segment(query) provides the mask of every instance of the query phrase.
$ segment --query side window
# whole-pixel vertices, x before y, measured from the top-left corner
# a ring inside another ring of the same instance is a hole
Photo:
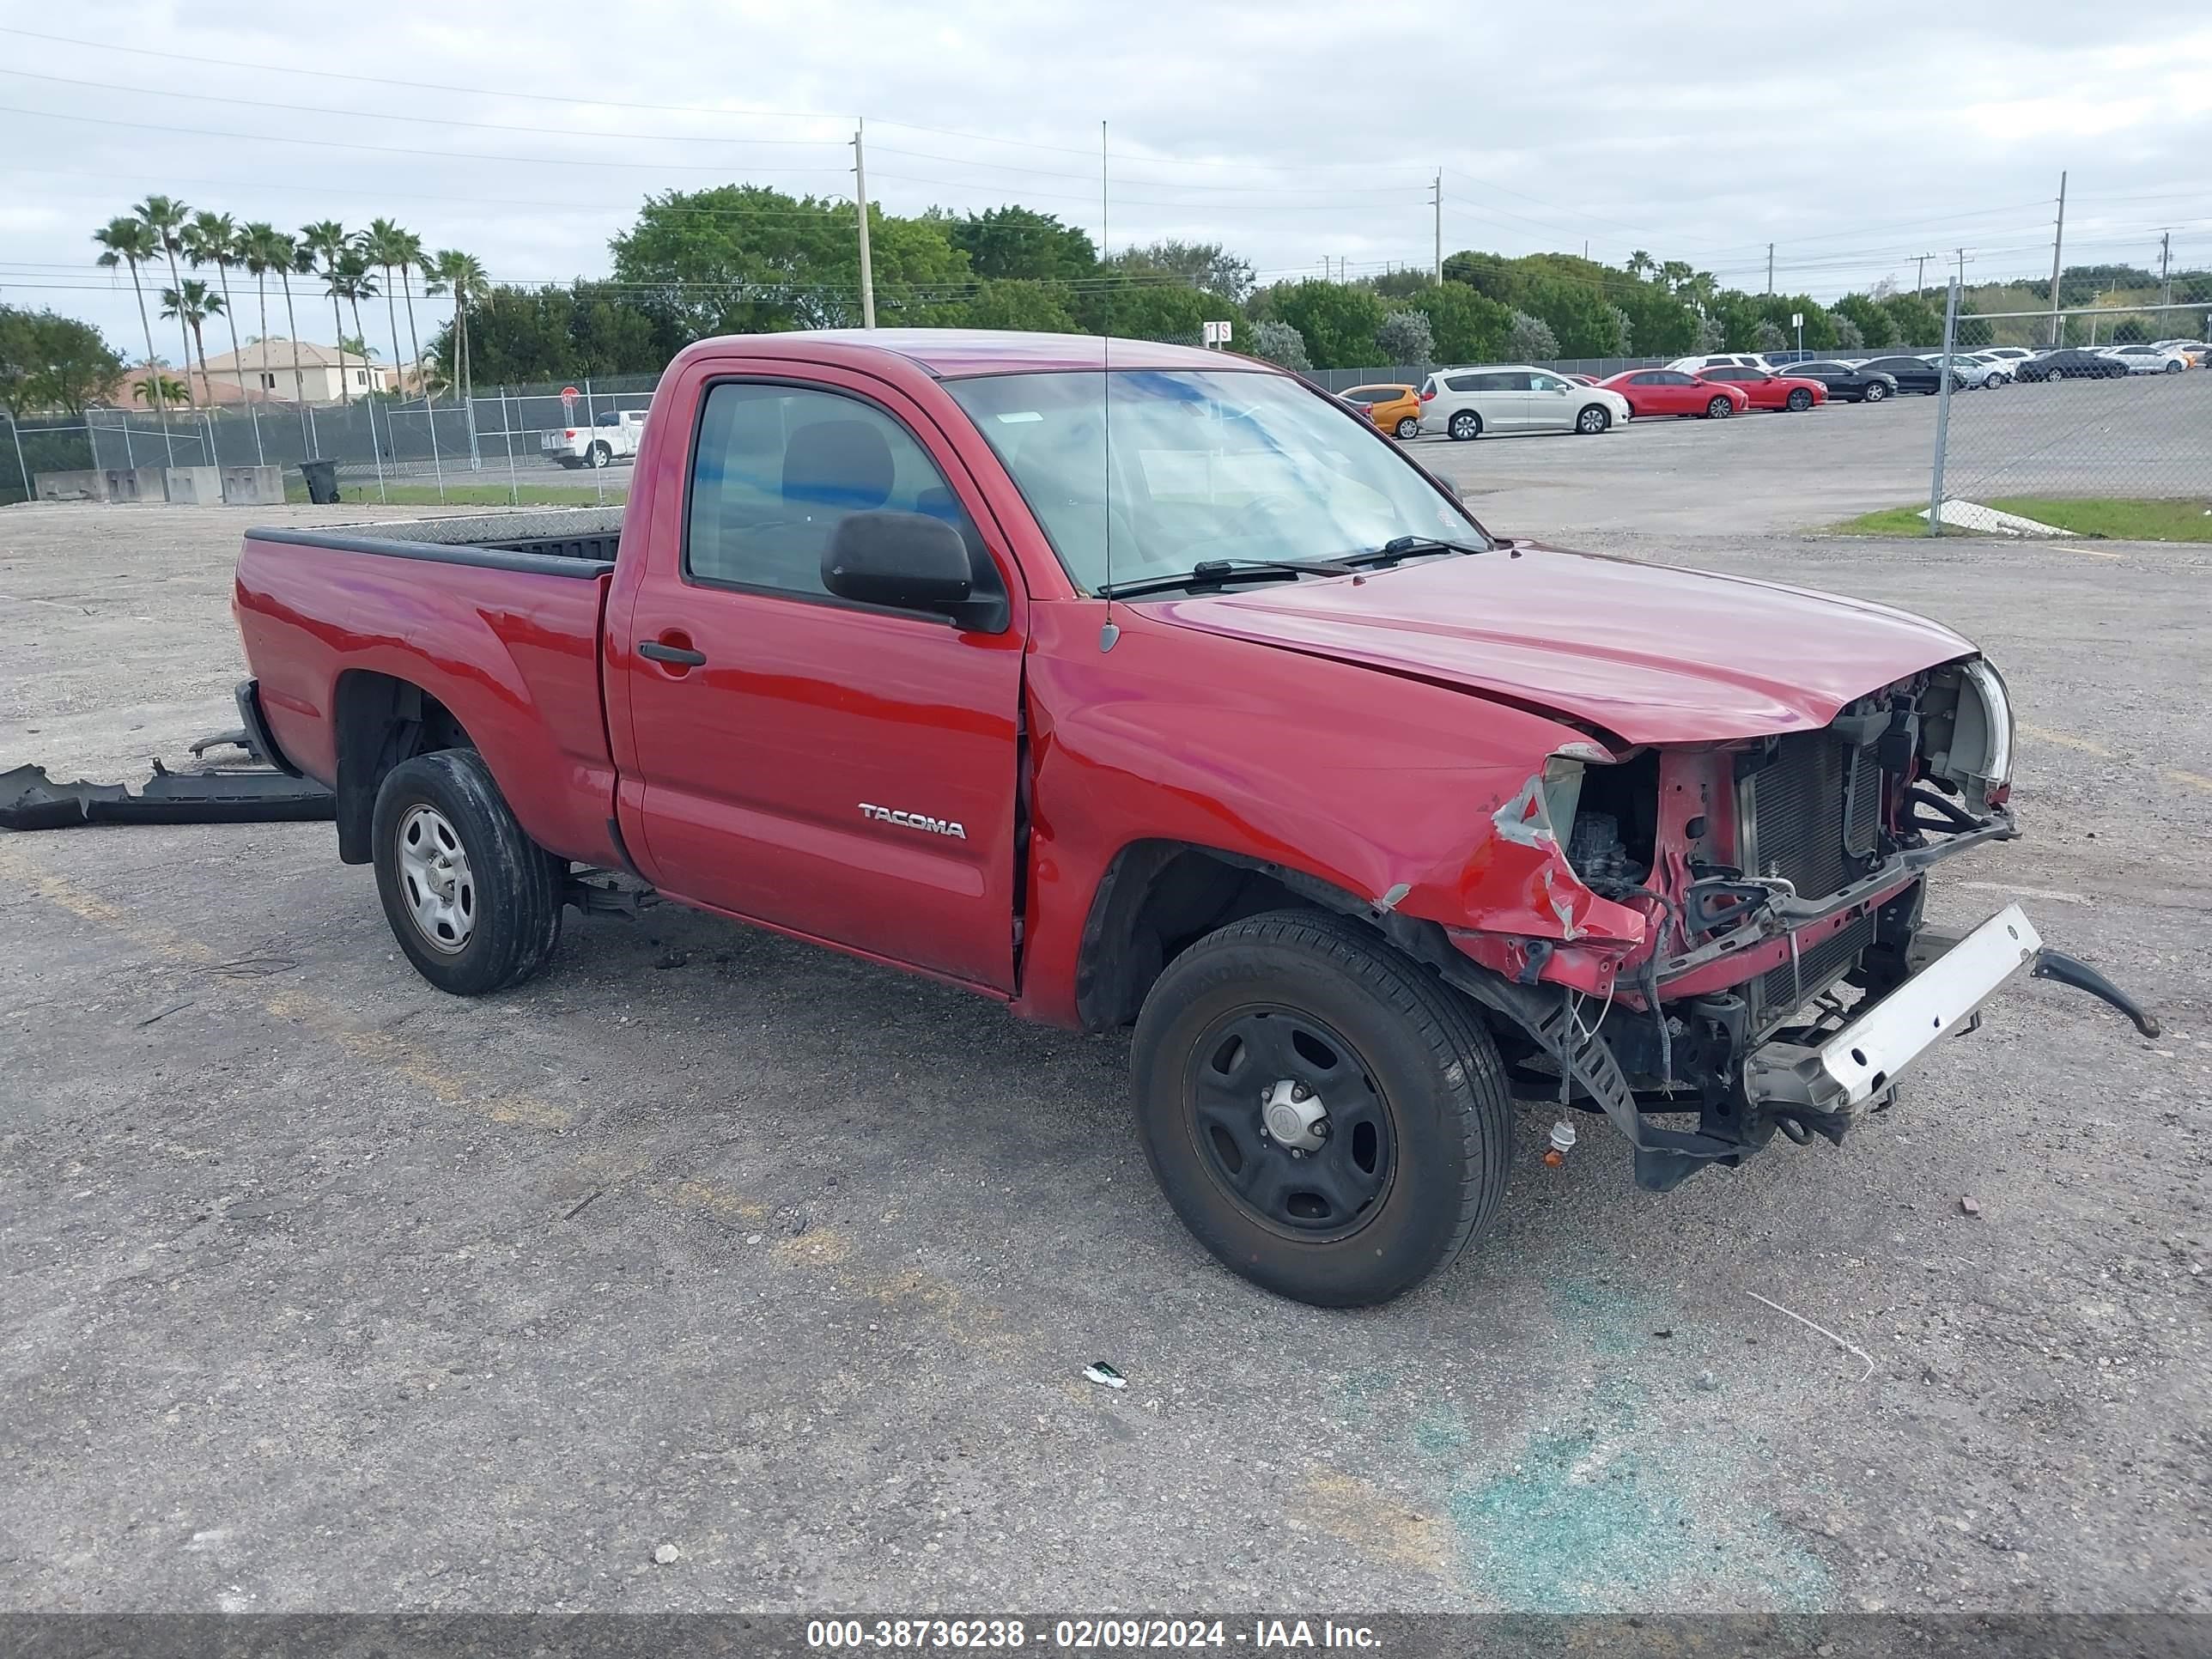
[[[684,552],[684,572],[698,579],[824,597],[821,565],[838,526],[853,514],[887,510],[930,514],[957,526],[967,544],[979,593],[1003,586],[980,538],[933,460],[908,431],[884,411],[854,398],[790,386],[724,382],[708,389],[693,461]]]
[[[1568,389],[1567,383],[1555,376],[1543,374],[1537,374],[1528,377],[1529,389],[1538,392],[1561,392]]]
[[[1445,385],[1450,390],[1458,393],[1496,389],[1491,383],[1496,377],[1486,375],[1462,375],[1446,378]]]
[[[1370,404],[1377,400],[1382,394],[1382,389],[1370,387],[1356,387],[1340,394],[1345,400],[1363,405]]]
[[[1660,386],[1672,383],[1666,375],[1658,372],[1648,372],[1632,376],[1629,384],[1638,386]]]
[[[1668,386],[1686,386],[1691,384],[1692,376],[1676,371],[1661,371],[1655,374],[1652,380],[1656,384]]]

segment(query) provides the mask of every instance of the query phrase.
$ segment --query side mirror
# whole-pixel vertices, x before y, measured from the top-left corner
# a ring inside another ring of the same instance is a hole
[[[958,531],[948,522],[927,514],[892,510],[877,510],[850,514],[839,522],[820,566],[823,586],[833,595],[855,602],[957,615],[965,611],[972,597],[972,574],[967,549]]]

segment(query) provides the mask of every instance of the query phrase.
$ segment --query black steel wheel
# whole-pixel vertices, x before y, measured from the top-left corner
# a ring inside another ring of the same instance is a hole
[[[1136,1112],[1147,1158],[1170,1204],[1197,1239],[1226,1265],[1270,1291],[1321,1306],[1362,1305],[1395,1297],[1455,1256],[1492,1218],[1503,1198],[1511,1110],[1495,1045],[1468,1001],[1367,927],[1331,914],[1276,911],[1228,925],[1188,948],[1168,966],[1145,1001],[1133,1049]]]

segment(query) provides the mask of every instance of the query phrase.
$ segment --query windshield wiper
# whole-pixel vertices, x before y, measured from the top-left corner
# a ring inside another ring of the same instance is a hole
[[[1096,591],[1100,598],[1129,598],[1152,592],[1218,586],[1229,581],[1295,580],[1303,575],[1333,576],[1352,574],[1353,567],[1349,562],[1249,560],[1245,561],[1211,560],[1199,562],[1188,572],[1176,575],[1146,578],[1100,586]]]
[[[1442,552],[1474,554],[1490,551],[1491,548],[1453,539],[1407,534],[1395,538],[1376,549],[1347,556],[1342,562],[1357,567],[1392,565],[1407,557]]]

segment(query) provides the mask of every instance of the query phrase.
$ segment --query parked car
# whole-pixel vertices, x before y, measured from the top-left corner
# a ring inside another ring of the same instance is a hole
[[[565,468],[604,468],[617,459],[635,457],[646,424],[647,410],[609,410],[597,415],[589,427],[550,429],[541,437],[541,451]]]
[[[2008,368],[2002,362],[1978,353],[1954,353],[1951,362],[1961,388],[1985,389],[2008,383],[2013,377]],[[1925,354],[1925,361],[1940,368],[1942,362],[1942,353]]]
[[[2014,710],[2002,678],[1966,637],[1903,611],[1756,580],[1494,539],[1446,486],[1285,371],[1191,348],[1112,341],[1085,337],[893,329],[701,339],[661,374],[629,509],[248,532],[233,599],[250,672],[237,699],[246,727],[275,764],[333,788],[338,860],[368,866],[398,951],[433,987],[467,997],[515,987],[554,963],[566,904],[609,912],[637,890],[958,986],[1028,1019],[1097,1032],[1130,1026],[1136,1136],[1174,1213],[1229,1268],[1278,1293],[1326,1306],[1376,1303],[1419,1283],[1496,1221],[1519,1150],[1515,1093],[1568,1093],[1619,1131],[1648,1190],[1789,1144],[1906,1128],[1893,1086],[2016,975],[2087,983],[2013,902],[1966,929],[1924,921],[1937,867],[2013,837]],[[981,1163],[1044,1203],[1061,1174],[1018,1166],[1023,1127],[885,1098],[867,1109],[869,1132]],[[854,1132],[848,1116],[790,1109],[748,1156],[799,1163]],[[937,1063],[879,1030],[858,1047],[862,1076],[895,1081]],[[1128,464],[1109,459],[1105,396]],[[979,1018],[963,1040],[994,1044],[1000,1022]]]
[[[2191,367],[2187,355],[2175,347],[2142,343],[2129,343],[2109,348],[2106,354],[2124,363],[2130,374],[2145,374],[2180,373]]]
[[[1885,373],[1862,368],[1835,359],[1798,363],[1790,370],[1793,377],[1815,381],[1823,386],[1831,398],[1843,401],[1875,403],[1894,396],[1899,389],[1895,378]]]
[[[2000,364],[2009,376],[2017,379],[2019,364],[2038,355],[2034,349],[2011,346],[1993,346],[1978,349],[1976,355]]]
[[[1589,374],[1577,372],[1567,372],[1563,374],[1564,378],[1575,384],[1588,386],[1599,385],[1598,378]]]
[[[1915,392],[1933,395],[1941,390],[1943,377],[1938,366],[1916,356],[1887,356],[1869,359],[1860,367],[1891,375],[1896,384],[1896,389],[1899,393]],[[1954,371],[1954,390],[1960,381]]]
[[[2181,353],[2187,359],[2190,368],[2201,368],[2205,366],[2209,357],[2212,357],[2212,347],[2201,341],[2177,338],[2154,343],[2160,346],[2170,348]]]
[[[2101,351],[2081,348],[2069,348],[2044,353],[2021,363],[2017,378],[2023,382],[2081,379],[2123,378],[2130,372],[2125,363]]]
[[[1722,366],[1707,369],[1703,378],[1711,382],[1732,385],[1745,393],[1752,408],[1763,410],[1802,411],[1826,400],[1826,386],[1819,378],[1796,374],[1778,374],[1761,369],[1740,366]]]
[[[1409,440],[1419,434],[1421,404],[1416,388],[1410,385],[1391,383],[1355,387],[1339,394],[1344,401],[1363,409],[1378,428],[1402,440]]]
[[[1771,367],[1765,355],[1755,353],[1699,355],[1680,357],[1665,365],[1667,369],[1698,374],[1709,368],[1723,367],[1741,367],[1766,369]]]
[[[1709,418],[1723,418],[1746,410],[1750,405],[1749,397],[1740,388],[1672,369],[1641,369],[1621,372],[1597,384],[1625,398],[1635,417],[1694,416]]]
[[[1429,375],[1421,391],[1421,430],[1466,441],[1485,434],[1548,431],[1595,434],[1632,417],[1628,400],[1605,388],[1577,386],[1559,374],[1525,365],[1501,365],[1443,370]]]

